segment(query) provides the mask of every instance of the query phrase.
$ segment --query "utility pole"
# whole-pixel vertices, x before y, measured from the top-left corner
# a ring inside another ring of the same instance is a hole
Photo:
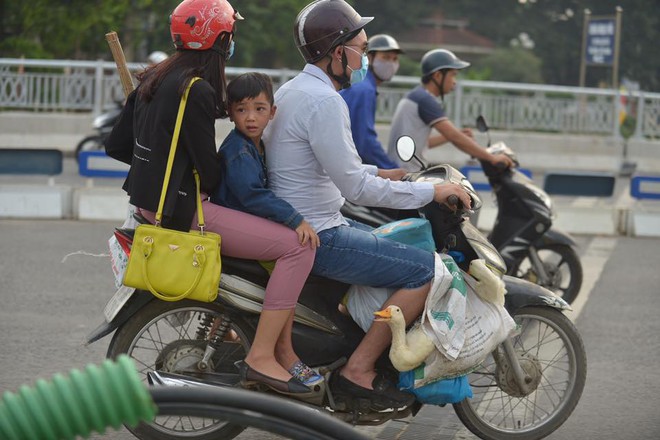
[[[585,87],[586,65],[586,57],[587,33],[587,29],[591,12],[589,9],[584,9],[583,29],[582,38],[582,47],[580,57],[580,66],[579,83],[579,87]]]
[[[616,21],[615,40],[614,52],[613,69],[613,84],[612,86],[614,90],[619,88],[618,80],[619,62],[620,47],[621,31],[621,25],[623,8],[617,5],[616,10],[615,23]]]

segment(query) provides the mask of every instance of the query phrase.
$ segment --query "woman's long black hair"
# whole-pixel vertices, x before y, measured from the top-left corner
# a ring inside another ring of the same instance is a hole
[[[215,90],[217,95],[216,118],[223,118],[227,116],[227,102],[225,69],[226,61],[232,34],[225,32],[218,37],[212,48],[203,51],[191,50],[178,50],[167,59],[138,73],[136,77],[140,84],[137,92],[140,99],[149,103],[166,76],[172,71],[182,68],[184,73],[181,79],[181,84],[178,91],[180,96],[182,96],[189,81],[193,77],[198,76],[209,82]]]

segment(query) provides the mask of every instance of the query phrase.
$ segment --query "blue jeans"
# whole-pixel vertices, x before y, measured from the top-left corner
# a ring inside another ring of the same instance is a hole
[[[421,286],[434,279],[434,255],[427,251],[372,234],[369,226],[347,219],[351,226],[341,226],[324,230],[318,233],[322,245],[317,249],[312,274],[351,284],[379,287],[388,287],[414,289]]]

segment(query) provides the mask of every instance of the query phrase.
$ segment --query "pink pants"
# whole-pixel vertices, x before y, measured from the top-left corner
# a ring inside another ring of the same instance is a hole
[[[202,203],[206,229],[221,235],[221,254],[238,258],[258,260],[277,260],[266,289],[263,310],[280,310],[294,308],[304,284],[314,263],[315,251],[307,244],[302,246],[295,231],[285,226],[266,219],[217,205],[207,200]],[[140,209],[141,214],[151,222],[155,222],[155,213]],[[198,229],[197,215],[195,215],[191,229]]]

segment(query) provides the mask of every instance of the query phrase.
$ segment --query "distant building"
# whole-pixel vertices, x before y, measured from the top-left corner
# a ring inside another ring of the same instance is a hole
[[[493,41],[467,28],[470,23],[465,19],[447,19],[439,11],[430,17],[420,20],[417,27],[407,32],[397,34],[397,38],[402,48],[411,59],[421,59],[422,55],[431,49],[442,48],[450,50],[460,57],[473,61],[475,57],[487,55],[494,51],[495,45]]]

